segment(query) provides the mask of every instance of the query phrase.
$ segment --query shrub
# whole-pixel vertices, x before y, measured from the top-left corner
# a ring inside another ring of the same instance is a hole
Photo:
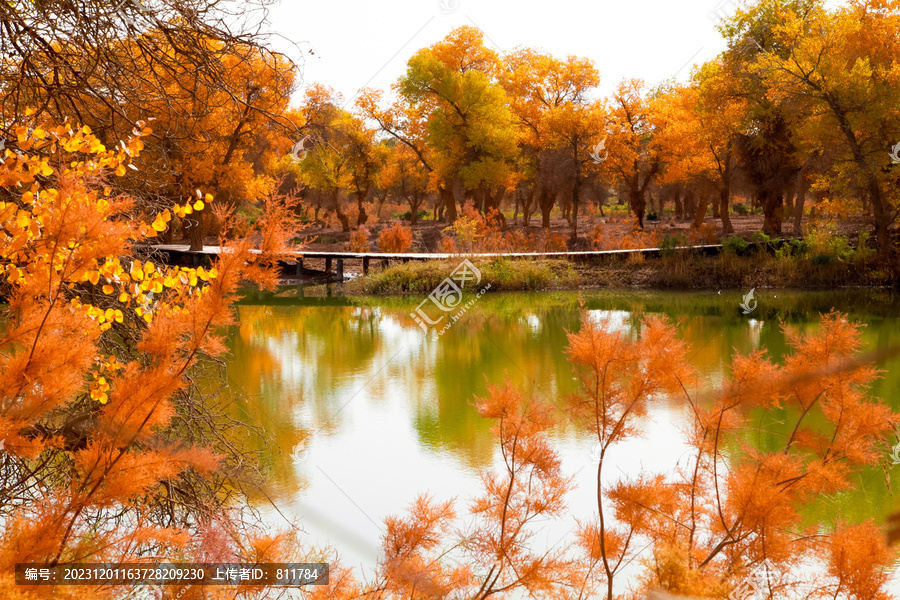
[[[744,256],[749,254],[749,243],[742,238],[735,236],[731,236],[723,241],[723,253],[728,254]]]
[[[410,228],[400,223],[395,223],[391,228],[383,230],[380,234],[377,242],[379,249],[383,252],[390,252],[399,253],[406,252],[412,247],[412,232]]]
[[[425,210],[418,210],[417,213],[417,221],[421,221],[426,219],[429,215],[429,211]],[[407,211],[399,215],[398,214],[398,219],[406,221],[411,221],[411,211],[407,209]]]
[[[646,213],[645,217],[647,221],[655,221],[659,220],[658,215],[655,211],[651,211]]]
[[[451,253],[455,253],[459,252],[455,239],[451,237],[446,236],[442,236],[439,241],[438,246],[439,252]]]
[[[738,215],[742,216],[746,216],[750,214],[750,210],[745,204],[741,203],[737,203],[732,206],[732,212]]]
[[[365,252],[369,250],[369,241],[368,243],[370,232],[364,227],[360,227],[351,233],[350,240],[350,252]]]
[[[803,240],[791,240],[782,244],[775,252],[775,256],[778,258],[786,258],[802,256],[807,252],[807,243]]]
[[[697,228],[692,228],[691,232],[691,236],[695,243],[696,244],[704,243],[705,244],[715,244],[718,238],[716,228],[715,226],[709,223],[703,223]]]
[[[683,234],[679,233],[674,236],[667,236],[659,242],[660,255],[663,257],[670,257],[674,256],[676,248],[688,245],[687,240]]]

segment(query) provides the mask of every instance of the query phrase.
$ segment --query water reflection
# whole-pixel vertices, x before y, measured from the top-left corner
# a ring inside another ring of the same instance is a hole
[[[313,540],[334,542],[351,564],[374,565],[384,517],[404,510],[421,492],[443,499],[471,497],[479,487],[478,471],[494,465],[494,437],[471,405],[474,397],[486,394],[486,383],[509,379],[533,396],[552,403],[576,390],[572,370],[564,357],[566,332],[578,329],[581,302],[592,318],[610,317],[621,330],[637,336],[642,318],[651,314],[666,314],[691,348],[690,361],[702,372],[706,386],[716,386],[729,369],[733,353],[764,349],[777,361],[789,350],[781,328],[784,323],[803,329],[815,327],[818,314],[836,308],[865,324],[864,339],[870,347],[900,343],[900,311],[892,296],[878,292],[826,293],[757,292],[758,308],[749,316],[739,311],[741,293],[617,293],[489,294],[481,298],[440,339],[425,335],[409,314],[421,298],[355,299],[332,297],[307,288],[301,298],[294,289],[273,296],[252,294],[238,309],[239,323],[228,333],[232,352],[228,372],[233,388],[244,391],[237,404],[246,417],[261,424],[276,441],[268,456],[272,466],[270,496],[290,517],[299,517]],[[688,458],[679,433],[688,416],[678,403],[657,402],[644,425],[645,436],[617,446],[611,459],[617,468],[609,470],[610,480],[644,471],[668,472]],[[859,476],[859,489],[826,498],[809,514],[810,521],[884,519],[897,505],[886,482],[898,485],[897,473],[870,469]],[[566,472],[582,484],[568,498],[573,515],[588,517],[595,505],[596,472],[590,456],[593,442],[570,429],[563,414],[553,436]],[[762,448],[773,448],[784,442],[783,410],[757,416],[759,427],[751,439]],[[872,392],[900,410],[900,362],[893,360],[881,366],[885,371]],[[574,521],[547,524],[546,542],[549,546],[564,538]]]

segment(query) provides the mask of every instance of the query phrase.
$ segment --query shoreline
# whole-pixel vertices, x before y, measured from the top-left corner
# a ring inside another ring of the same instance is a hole
[[[821,290],[864,288],[869,289],[896,289],[897,281],[890,268],[873,257],[857,260],[851,260],[790,257],[758,253],[748,256],[726,254],[706,256],[685,252],[670,256],[609,261],[602,264],[577,263],[555,260],[517,260],[499,259],[473,262],[481,276],[479,286],[490,284],[490,294],[502,291],[526,291],[539,292],[597,290],[659,290],[710,291],[758,288]],[[365,276],[361,274],[341,282],[341,294],[352,296],[404,296],[427,295],[451,273],[459,261],[432,261],[424,263],[413,262],[393,265]],[[302,285],[324,283],[292,278],[284,279],[284,285]]]

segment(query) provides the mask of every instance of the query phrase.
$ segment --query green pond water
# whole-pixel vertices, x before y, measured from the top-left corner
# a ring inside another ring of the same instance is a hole
[[[279,509],[260,498],[260,506],[276,525],[281,517],[300,520],[310,542],[333,543],[347,563],[367,572],[378,560],[384,517],[399,514],[421,493],[441,499],[457,498],[457,510],[464,514],[468,499],[480,491],[479,473],[499,464],[490,422],[478,416],[471,402],[486,393],[486,383],[509,379],[531,396],[553,403],[576,390],[572,369],[564,356],[567,331],[577,331],[582,309],[594,318],[607,317],[624,331],[637,332],[642,318],[653,313],[668,316],[691,347],[690,361],[712,386],[727,374],[734,354],[765,348],[776,361],[789,351],[781,324],[814,329],[821,314],[836,308],[864,326],[862,334],[868,349],[900,344],[900,301],[890,293],[876,290],[806,291],[756,290],[757,307],[746,316],[740,308],[743,292],[630,292],[489,293],[477,299],[444,335],[426,334],[411,316],[423,298],[343,298],[335,287],[282,288],[276,294],[250,292],[238,306],[239,324],[228,330],[228,376],[241,417],[262,426],[276,443],[264,450],[271,478],[266,494]],[[667,472],[690,459],[680,431],[689,418],[681,401],[654,401],[640,438],[615,446],[605,471],[608,482],[644,471]],[[562,419],[551,435],[566,474],[573,475],[577,486],[568,497],[570,516],[544,523],[535,542],[547,547],[571,543],[574,518],[589,518],[596,505],[596,468],[591,453],[596,442],[570,426]],[[874,519],[883,526],[888,514],[900,509],[900,467],[883,466],[860,473],[854,490],[823,498],[805,515],[813,522]],[[884,371],[870,392],[900,411],[900,357],[879,364]],[[779,429],[780,411],[757,415],[758,428],[748,436],[760,448],[783,447],[785,432]]]

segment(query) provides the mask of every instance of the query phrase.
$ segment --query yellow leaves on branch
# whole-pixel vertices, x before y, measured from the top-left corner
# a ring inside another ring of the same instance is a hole
[[[7,159],[0,167],[0,186],[20,192],[19,202],[0,202],[0,273],[15,293],[40,297],[52,289],[67,290],[70,308],[87,319],[86,338],[96,340],[113,326],[126,323],[129,310],[148,325],[156,314],[183,314],[185,300],[202,296],[204,287],[219,275],[216,269],[170,267],[159,271],[152,262],[119,258],[128,254],[128,241],[145,239],[165,230],[173,217],[168,209],[157,213],[151,223],[128,215],[132,205],[129,199],[111,198],[109,186],[100,191],[87,187],[86,178],[102,178],[110,172],[122,177],[143,148],[140,137],[151,132],[141,121],[132,138],[108,150],[86,126],[76,129],[70,125],[22,124],[14,128],[19,153],[6,152]],[[213,197],[197,190],[197,199],[172,208],[179,217],[202,209]],[[92,378],[89,397],[106,403],[110,382],[109,375]],[[79,293],[96,286],[103,296]]]

